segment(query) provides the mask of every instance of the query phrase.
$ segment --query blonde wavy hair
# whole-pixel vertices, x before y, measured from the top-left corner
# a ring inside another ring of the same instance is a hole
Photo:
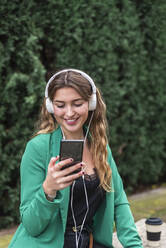
[[[90,134],[88,138],[88,142],[94,164],[98,174],[100,181],[100,186],[108,192],[111,191],[111,180],[112,172],[110,167],[107,161],[107,146],[108,142],[106,133],[107,129],[106,112],[106,107],[104,102],[102,99],[99,89],[97,87],[96,91],[97,101],[97,106],[94,113],[90,127]],[[81,74],[75,72],[69,71],[68,72],[64,72],[56,76],[50,84],[48,88],[48,96],[52,102],[56,91],[57,90],[66,87],[71,87],[76,90],[85,101],[89,101],[90,97],[92,93],[92,89],[90,84],[88,80],[84,78]],[[45,103],[46,99],[44,99],[38,123],[37,124],[37,130],[34,136],[44,133],[50,133],[54,131],[58,126],[58,124],[55,119],[53,114],[51,114],[47,111]],[[88,125],[92,112],[93,111],[89,111],[88,119],[84,125]]]

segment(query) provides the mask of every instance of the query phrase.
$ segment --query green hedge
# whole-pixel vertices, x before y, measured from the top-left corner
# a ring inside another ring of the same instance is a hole
[[[19,217],[18,209],[19,203],[19,169],[21,157],[27,141],[32,134],[44,94],[45,81],[56,70],[67,67],[72,67],[84,70],[95,79],[96,84],[100,87],[107,105],[107,113],[109,128],[109,141],[126,189],[133,192],[142,186],[165,182],[166,170],[164,166],[165,160],[165,144],[166,136],[165,127],[166,113],[164,109],[166,102],[165,72],[166,52],[166,4],[164,0],[159,2],[151,0],[135,1],[129,1],[107,0],[102,2],[97,0],[85,1],[49,0],[43,1],[18,1],[14,0],[9,3],[5,0],[0,6],[0,18],[1,22],[0,37],[0,97],[1,101],[0,114],[0,129],[1,133],[0,152],[0,184],[1,190],[0,195],[1,199],[0,206],[0,228],[18,221]]]

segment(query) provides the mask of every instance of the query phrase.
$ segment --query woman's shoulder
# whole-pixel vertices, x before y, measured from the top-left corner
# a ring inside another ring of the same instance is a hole
[[[49,148],[50,139],[51,135],[51,133],[46,133],[48,134],[39,134],[34,137],[31,138],[27,143],[25,149],[24,156],[28,155],[35,156],[33,155],[37,156],[37,154],[41,156],[45,154]]]
[[[42,144],[40,145],[45,144],[48,142],[49,142],[50,138],[52,133],[41,133],[33,137],[29,140],[27,144],[30,145],[39,145]]]
[[[56,137],[59,133],[60,132],[59,128],[57,129],[56,129],[53,131],[49,133],[41,133],[33,137],[28,141],[27,146],[37,147],[41,149],[47,147],[52,143],[52,139]]]
[[[108,162],[110,166],[113,171],[117,170],[117,167],[114,160],[111,149],[109,145],[107,145],[108,158]]]
[[[112,152],[110,147],[108,143],[107,146],[108,159],[109,163],[112,159]]]

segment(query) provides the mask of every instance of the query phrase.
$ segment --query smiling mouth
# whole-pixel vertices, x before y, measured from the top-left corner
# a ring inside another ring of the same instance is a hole
[[[66,123],[70,125],[74,125],[77,121],[79,118],[79,117],[75,119],[65,119]]]

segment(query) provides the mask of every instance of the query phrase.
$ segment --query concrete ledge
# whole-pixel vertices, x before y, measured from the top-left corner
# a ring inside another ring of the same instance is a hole
[[[142,219],[137,222],[136,221],[136,226],[139,234],[142,240],[144,248],[149,247],[147,244],[146,234],[146,230],[145,221],[147,219]],[[163,223],[162,226],[161,239],[160,248],[166,248],[166,223]],[[123,247],[117,238],[117,236],[116,231],[113,235],[113,246],[116,248],[123,248]]]

